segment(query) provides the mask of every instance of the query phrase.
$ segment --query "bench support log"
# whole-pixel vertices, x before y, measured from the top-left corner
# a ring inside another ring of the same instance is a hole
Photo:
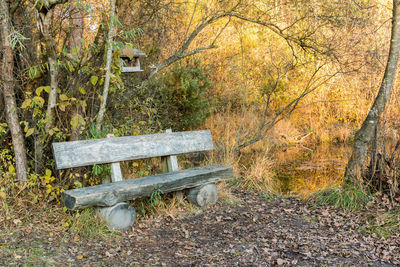
[[[187,197],[189,201],[201,207],[209,205],[215,205],[218,199],[218,189],[216,185],[214,184],[206,184],[201,186],[200,186],[190,189],[188,194]]]
[[[130,228],[133,224],[135,220],[136,216],[136,212],[134,208],[129,204],[124,202],[120,202],[110,207],[97,208],[97,212],[98,216],[108,224],[109,228],[113,229],[126,230]],[[111,163],[111,182],[123,181],[122,175],[119,163]],[[111,134],[107,134],[107,138],[111,138],[115,135]]]
[[[136,216],[136,211],[132,206],[124,202],[122,202],[110,207],[98,208],[97,211],[98,216],[106,222],[111,229],[127,230],[132,226],[135,220]]]

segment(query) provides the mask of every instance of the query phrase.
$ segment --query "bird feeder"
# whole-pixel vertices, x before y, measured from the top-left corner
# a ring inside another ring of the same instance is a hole
[[[121,57],[120,55],[121,61],[121,73],[139,72],[143,71],[140,67],[140,57],[147,55],[141,51],[141,50],[127,46],[125,46],[121,51]]]

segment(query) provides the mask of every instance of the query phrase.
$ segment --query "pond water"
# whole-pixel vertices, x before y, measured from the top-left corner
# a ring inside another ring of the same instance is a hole
[[[280,183],[280,189],[284,195],[296,195],[305,197],[314,192],[330,186],[341,185],[343,180],[343,176],[347,162],[351,154],[351,146],[345,145],[320,145],[315,147],[298,146],[285,149],[276,153],[275,158],[276,162],[274,170]]]

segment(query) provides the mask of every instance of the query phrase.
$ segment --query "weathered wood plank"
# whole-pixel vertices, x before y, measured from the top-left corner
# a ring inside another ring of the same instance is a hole
[[[135,136],[130,136],[89,140],[67,142],[53,143],[53,150],[56,161],[56,168],[60,169],[92,165],[97,164],[117,162],[146,158],[179,154],[200,151],[212,150],[213,146],[211,134],[209,130],[201,130],[203,131],[180,132],[147,135]]]
[[[205,167],[188,169],[175,172],[171,172],[158,175],[135,179],[126,180],[117,182],[99,185],[95,186],[64,191],[62,196],[65,206],[70,209],[80,209],[92,206],[111,206],[117,203],[129,200],[133,200],[137,198],[150,195],[156,190],[160,189],[165,193],[195,187],[207,183],[211,183],[232,178],[233,171],[231,166],[211,165]]]

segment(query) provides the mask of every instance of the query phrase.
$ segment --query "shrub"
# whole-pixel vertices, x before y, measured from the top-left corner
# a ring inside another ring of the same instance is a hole
[[[153,96],[153,104],[157,111],[158,118],[163,128],[171,128],[176,131],[181,130],[187,130],[191,128],[200,126],[210,114],[210,102],[207,98],[206,93],[210,83],[207,71],[200,65],[199,61],[195,61],[184,66],[176,66],[162,75],[157,79],[149,83],[147,93]],[[141,98],[146,99],[142,96]]]

